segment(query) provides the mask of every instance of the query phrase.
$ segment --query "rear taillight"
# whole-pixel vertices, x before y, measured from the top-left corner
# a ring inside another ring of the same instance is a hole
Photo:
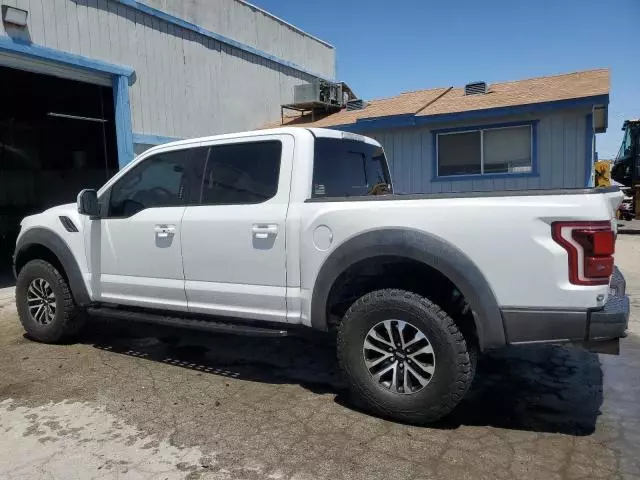
[[[607,285],[614,270],[614,264],[615,236],[609,221],[600,222],[552,222],[552,238],[568,252],[569,280],[572,284],[581,285]]]

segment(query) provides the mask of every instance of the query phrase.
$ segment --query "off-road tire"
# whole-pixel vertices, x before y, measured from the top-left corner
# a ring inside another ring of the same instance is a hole
[[[411,292],[395,289],[385,289],[368,293],[355,302],[349,309],[338,326],[337,337],[337,350],[339,363],[350,390],[352,401],[358,406],[381,416],[406,423],[419,424],[432,423],[449,413],[463,398],[471,384],[475,368],[474,351],[468,347],[464,337],[450,316],[430,300]],[[363,346],[367,334],[372,327],[382,321],[391,319],[403,320],[411,323],[426,335],[433,348],[435,359],[435,370],[429,383],[421,390],[407,395],[394,392],[380,384],[373,378],[366,366],[363,354]]]
[[[84,312],[76,305],[67,282],[58,270],[48,262],[41,260],[31,260],[20,270],[15,288],[16,304],[20,320],[29,337],[34,340],[46,343],[58,343],[75,335],[82,328],[85,318]],[[39,278],[44,279],[50,286],[55,296],[55,313],[51,322],[45,325],[37,322],[29,311],[27,299],[27,292],[32,281]]]

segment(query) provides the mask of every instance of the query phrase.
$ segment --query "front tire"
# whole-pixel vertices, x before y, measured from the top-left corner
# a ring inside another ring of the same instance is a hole
[[[21,269],[16,282],[16,304],[20,320],[29,337],[37,341],[47,343],[57,343],[77,333],[84,323],[84,316],[76,304],[66,280],[52,264],[42,260],[31,260]]]
[[[349,385],[353,402],[379,415],[407,423],[422,424],[434,422],[450,412],[465,395],[473,379],[473,355],[457,325],[443,310],[427,299],[411,292],[394,289],[383,289],[364,295],[349,308],[338,328],[338,360]]]

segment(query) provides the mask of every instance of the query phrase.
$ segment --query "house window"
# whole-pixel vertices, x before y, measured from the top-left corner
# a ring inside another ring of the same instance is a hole
[[[497,174],[522,173],[532,173],[532,125],[479,129],[457,132],[447,132],[437,133],[437,176]]]

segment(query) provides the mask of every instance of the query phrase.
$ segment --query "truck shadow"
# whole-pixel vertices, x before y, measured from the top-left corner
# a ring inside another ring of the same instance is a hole
[[[582,436],[593,433],[603,400],[603,374],[598,356],[581,349],[556,346],[531,346],[527,347],[512,347],[491,353],[481,358],[472,388],[457,408],[437,425],[442,428],[456,428],[462,425],[485,425],[501,428]]]
[[[431,427],[453,430],[463,425],[489,426],[507,429],[566,434],[580,436],[593,433],[603,399],[602,371],[597,355],[581,350],[550,346],[507,348],[483,357],[479,363],[475,381],[465,398],[451,414]],[[274,384],[297,384],[317,394],[336,394],[335,401],[346,408],[357,410],[350,402],[335,359],[335,351],[330,336],[316,336],[312,338],[288,337],[278,339],[206,334],[173,328],[129,323],[111,320],[93,319],[91,327],[79,340],[102,350],[227,377]]]
[[[0,263],[0,289],[4,288],[13,287],[15,284],[15,280],[12,269],[10,265],[5,265],[4,263]]]

